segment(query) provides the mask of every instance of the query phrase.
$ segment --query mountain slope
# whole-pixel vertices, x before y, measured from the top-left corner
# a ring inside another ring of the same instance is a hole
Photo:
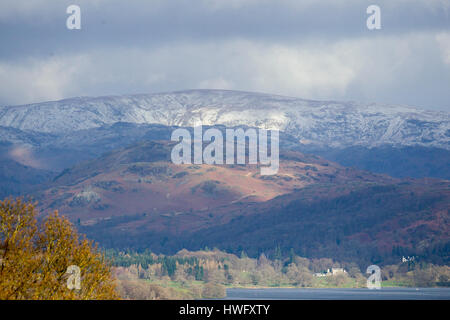
[[[231,206],[240,206],[255,202],[263,202],[313,184],[322,184],[327,183],[344,184],[390,183],[398,180],[385,176],[345,168],[315,156],[302,154],[294,151],[282,150],[278,175],[261,177],[258,166],[230,165],[174,165],[170,159],[171,149],[176,142],[158,141],[144,141],[134,145],[113,151],[93,160],[81,163],[64,171],[54,178],[52,182],[42,186],[37,198],[42,209],[57,209],[74,221],[78,219],[84,224],[119,216],[131,216],[142,213],[154,222],[146,227],[156,230],[161,228],[161,217],[178,216],[182,222],[185,214],[187,219],[181,228],[196,228],[201,226],[204,216],[208,216],[209,223],[218,223],[216,213],[228,212]]]
[[[405,177],[413,177],[417,178],[430,177],[445,179],[450,181],[450,150],[428,147],[415,146],[395,147],[386,145],[378,147],[370,148],[354,146],[342,149],[332,149],[316,150],[316,154],[347,167],[355,167],[360,169],[378,173],[384,173],[394,177],[404,178]]]
[[[418,180],[405,183],[357,188],[348,193],[313,201],[306,201],[300,192],[282,196],[278,200],[278,204],[270,205],[268,209],[258,210],[258,213],[239,217],[227,224],[202,230],[186,236],[185,243],[194,248],[205,246],[222,248],[237,253],[241,247],[251,254],[256,255],[262,251],[274,250],[274,243],[285,249],[291,248],[305,256],[311,257],[332,256],[342,260],[363,260],[375,262],[406,253],[434,259],[440,263],[449,263],[450,228],[449,211],[450,187],[449,182],[430,181],[425,189]]]
[[[343,166],[302,151],[316,152],[345,164],[382,172],[393,172],[400,177],[414,175],[448,177],[450,124],[448,112],[423,111],[408,107],[313,101],[269,95],[230,91],[197,90],[163,94],[92,98],[80,98],[22,106],[0,108],[0,177],[0,194],[31,192],[44,214],[56,209],[76,223],[79,229],[105,246],[143,248],[169,253],[185,247],[192,249],[215,246],[235,252],[245,250],[255,255],[281,245],[285,251],[293,247],[298,253],[311,257],[328,257],[369,260],[390,259],[394,254],[409,253],[448,261],[450,196],[448,181],[432,179],[400,179]],[[171,132],[178,126],[195,126],[199,118],[204,125],[213,124],[222,131],[227,127],[259,127],[280,130],[280,169],[278,175],[262,177],[257,166],[225,165],[175,165],[170,160],[170,152],[175,142],[169,142]]]
[[[40,168],[37,162],[29,157],[28,149],[17,147],[9,143],[4,143],[0,142],[0,199],[3,199],[9,196],[24,196],[29,195],[32,190],[40,186],[47,181],[54,177],[54,173],[50,171]]]
[[[352,102],[317,101],[263,94],[233,91],[215,90],[192,90],[190,91],[142,95],[118,96],[91,98],[77,98],[20,106],[4,107],[0,108],[0,126],[47,133],[66,133],[120,122],[161,124],[171,126],[195,126],[199,120],[205,125],[217,125],[235,126],[242,125],[280,130],[299,138],[302,143],[314,146],[343,147],[356,145],[370,147],[386,144],[406,146],[417,145],[450,149],[450,116],[449,112],[428,111],[402,106],[390,106],[375,104],[360,104]]]
[[[338,259],[368,261],[392,259],[394,252],[415,254],[441,262],[449,254],[444,252],[450,238],[449,221],[450,186],[448,181],[433,179],[396,179],[386,176],[344,167],[318,157],[284,149],[280,153],[280,172],[274,176],[260,176],[257,166],[229,165],[175,165],[170,162],[170,151],[174,142],[160,141],[144,141],[128,147],[112,151],[97,159],[81,163],[57,176],[37,198],[44,213],[56,209],[76,223],[80,230],[107,247],[144,249],[148,248],[155,252],[172,253],[184,248],[193,249],[216,247],[237,253],[243,249],[253,255],[272,250],[279,244],[285,251],[292,248],[306,257],[333,257]]]
[[[238,254],[243,250],[256,258],[261,252],[270,253],[278,246],[286,253],[292,248],[300,255],[310,258],[330,257],[339,261],[350,261],[362,263],[391,263],[400,259],[402,255],[414,255],[425,261],[440,263],[450,263],[450,227],[449,215],[450,185],[446,182],[429,180],[426,189],[423,185],[424,181],[403,182],[384,185],[313,185],[302,190],[280,196],[266,202],[227,207],[226,215],[227,219],[221,219],[222,223],[217,223],[221,213],[215,213],[215,221],[203,219],[202,227],[178,229],[176,225],[183,225],[188,221],[179,216],[167,217],[165,228],[155,229],[147,227],[155,222],[140,216],[135,216],[128,219],[116,219],[80,228],[83,232],[107,247],[144,249],[151,248],[152,252],[174,253],[183,248],[191,250],[214,247]]]

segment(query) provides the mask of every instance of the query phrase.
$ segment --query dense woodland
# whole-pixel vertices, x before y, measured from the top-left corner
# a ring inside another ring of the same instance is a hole
[[[217,249],[192,252],[183,250],[172,256],[156,255],[148,251],[140,253],[132,252],[121,252],[114,250],[107,250],[105,254],[114,266],[114,271],[118,280],[118,287],[122,297],[128,299],[166,299],[219,298],[225,296],[225,288],[231,287],[366,287],[368,274],[354,263],[340,263],[329,258],[311,259],[300,257],[293,250],[284,259],[278,247],[272,258],[262,254],[256,259],[248,257],[245,252],[241,252],[240,256],[223,252]],[[382,266],[382,285],[387,286],[412,286],[421,287],[450,285],[450,267],[440,266],[414,260]],[[326,272],[332,269],[342,268],[346,272],[339,272],[333,275]]]

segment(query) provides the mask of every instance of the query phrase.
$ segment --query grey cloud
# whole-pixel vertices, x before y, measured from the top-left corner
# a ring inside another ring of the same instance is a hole
[[[0,5],[0,104],[16,104],[81,95],[96,95],[166,91],[205,87],[260,91],[317,99],[337,99],[399,103],[449,110],[450,94],[447,88],[450,81],[450,47],[446,45],[450,28],[449,2],[440,0],[400,1],[385,0],[381,1],[253,0],[155,0],[151,1],[87,0],[76,1],[82,7],[82,31],[70,31],[65,28],[65,8],[74,1],[16,0],[3,0]],[[365,8],[372,3],[378,3],[382,10],[382,31],[369,31],[365,26]]]
[[[55,1],[34,0],[25,6],[26,1],[4,0],[0,6],[2,28],[0,28],[0,37],[8,44],[0,49],[0,56],[5,57],[33,54],[51,54],[55,52],[69,52],[107,46],[155,46],[165,43],[177,41],[212,41],[216,39],[242,38],[283,43],[300,43],[306,39],[319,38],[330,41],[342,38],[366,36],[369,32],[365,26],[366,15],[364,10],[374,1],[362,0],[339,1],[257,0],[182,0],[124,1],[120,0],[100,1],[78,1],[82,9],[83,29],[76,34],[65,29],[65,8],[74,1],[69,0]],[[450,29],[449,11],[444,1],[398,1],[382,0],[377,2],[382,9],[383,32],[390,35],[401,32]]]

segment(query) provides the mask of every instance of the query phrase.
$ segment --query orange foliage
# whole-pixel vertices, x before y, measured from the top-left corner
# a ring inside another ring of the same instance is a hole
[[[8,199],[0,202],[0,299],[114,299],[118,298],[110,268],[105,262],[104,257],[90,241],[80,238],[70,222],[65,218],[58,215],[56,211],[45,219],[39,224],[36,218],[36,212],[33,204],[20,199],[14,200]],[[81,289],[70,290],[67,284],[70,276],[67,272],[67,268],[72,265],[79,266],[80,272]]]

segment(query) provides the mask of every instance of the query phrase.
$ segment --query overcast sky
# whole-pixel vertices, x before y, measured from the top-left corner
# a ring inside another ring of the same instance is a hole
[[[200,88],[230,89],[271,93],[320,100],[325,99],[404,104],[431,109],[450,111],[450,0],[352,0],[346,1],[330,0],[110,0],[0,0],[0,105],[21,104],[79,96],[95,96],[117,94],[151,93]],[[67,30],[66,25],[66,9],[71,3],[81,7],[81,30]],[[366,26],[366,9],[371,3],[381,7],[381,30],[368,30]]]

